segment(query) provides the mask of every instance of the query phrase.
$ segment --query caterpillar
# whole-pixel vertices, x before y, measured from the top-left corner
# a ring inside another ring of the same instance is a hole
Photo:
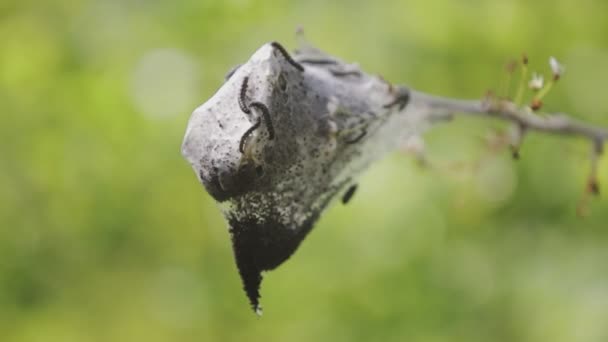
[[[243,155],[244,153],[244,146],[248,137],[257,129],[258,129],[261,124],[261,120],[262,119],[258,118],[257,122],[244,133],[240,140],[239,146],[239,150]]]
[[[342,198],[342,202],[343,204],[347,204],[353,196],[358,186],[359,185],[355,184],[353,186],[352,184],[344,194]]]
[[[347,144],[353,144],[359,142],[367,133],[368,132],[364,129],[359,135],[352,139],[346,141]]]
[[[272,123],[269,111],[267,106],[260,102],[251,102],[250,106],[259,109],[262,113],[263,118],[267,128],[270,140],[274,139],[275,133]]]
[[[241,86],[238,102],[239,106],[244,113],[249,114],[250,114],[250,110],[247,106],[245,102],[246,93],[248,85],[248,81],[249,77],[245,77]]]
[[[301,72],[305,71],[304,70],[304,67],[293,59],[285,49],[284,47],[277,42],[272,42],[271,45],[273,47],[280,51],[280,52],[287,61],[288,62],[297,69]]]

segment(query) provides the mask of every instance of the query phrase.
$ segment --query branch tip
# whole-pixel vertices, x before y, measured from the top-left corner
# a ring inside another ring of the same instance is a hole
[[[520,152],[519,147],[513,145],[509,146],[511,147],[512,158],[515,160],[519,160],[521,156],[520,157]]]
[[[593,195],[598,196],[600,193],[599,182],[598,184],[597,180],[591,180],[589,184],[589,190]]]
[[[600,138],[596,138],[594,141],[594,152],[597,156],[601,156],[603,154],[604,150],[604,140]]]
[[[543,104],[542,100],[541,100],[537,98],[533,99],[530,105],[530,107],[532,110],[533,111],[538,111],[542,108]]]

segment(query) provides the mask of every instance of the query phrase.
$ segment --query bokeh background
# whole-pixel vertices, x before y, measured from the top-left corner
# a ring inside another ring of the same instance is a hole
[[[359,191],[348,206],[333,205],[292,259],[266,277],[262,291],[265,314],[259,319],[250,310],[234,265],[225,223],[216,207],[180,154],[181,139],[191,111],[214,93],[227,70],[246,59],[265,42],[277,40],[289,48],[295,48],[294,30],[302,24],[311,43],[392,81],[442,95],[478,98],[505,80],[504,64],[527,51],[533,69],[548,73],[547,58],[553,54],[567,66],[567,73],[546,100],[546,109],[562,111],[608,127],[608,103],[605,92],[608,75],[608,2],[603,0],[497,1],[414,0],[410,1],[230,1],[2,0],[0,4],[0,341],[7,341],[444,341],[608,341],[608,200],[602,197],[588,201],[586,218],[577,216],[588,171],[589,145],[581,140],[532,135],[526,140],[520,162],[512,161],[507,149],[492,149],[491,136],[505,127],[495,122],[464,119],[434,129],[427,135],[428,155],[438,167],[422,168],[407,154],[396,153],[371,168],[361,180]],[[608,185],[608,161],[601,162],[600,182]]]

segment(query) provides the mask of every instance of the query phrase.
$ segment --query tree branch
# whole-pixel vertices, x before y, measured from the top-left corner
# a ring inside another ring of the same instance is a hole
[[[513,123],[515,128],[515,133],[512,138],[511,145],[514,158],[519,159],[519,151],[524,135],[531,130],[555,135],[585,138],[591,142],[591,171],[588,179],[587,190],[593,194],[599,194],[599,186],[597,176],[598,172],[599,158],[603,153],[605,141],[608,137],[608,130],[581,121],[575,120],[563,113],[557,113],[540,115],[535,113],[528,107],[518,107],[512,102],[489,97],[484,100],[461,100],[435,96],[412,90],[412,96],[426,103],[435,117],[441,119],[452,119],[454,114],[492,118],[503,120]]]
[[[547,114],[542,116],[531,111],[527,108],[518,108],[513,102],[488,98],[482,101],[476,100],[460,100],[434,96],[420,92],[413,92],[413,96],[418,97],[427,102],[429,107],[438,112],[446,112],[448,117],[456,113],[463,115],[472,115],[491,118],[495,118],[512,122],[520,127],[524,130],[528,130],[544,132],[552,134],[570,136],[580,136],[588,139],[600,146],[598,151],[601,152],[601,146],[608,137],[608,130],[588,124],[584,122],[575,120],[562,113]]]

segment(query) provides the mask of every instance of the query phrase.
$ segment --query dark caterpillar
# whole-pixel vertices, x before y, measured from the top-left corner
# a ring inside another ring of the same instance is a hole
[[[355,185],[351,185],[348,189],[344,194],[342,198],[342,202],[343,204],[347,204],[353,196],[357,188],[357,184],[353,184]]]
[[[239,146],[239,150],[243,155],[244,153],[244,146],[248,137],[257,129],[258,129],[261,124],[261,120],[262,119],[258,118],[257,122],[244,133],[240,140]]]
[[[359,142],[367,133],[367,131],[366,130],[362,130],[362,131],[359,135],[352,139],[346,141],[347,144],[353,144]]]
[[[264,104],[256,101],[251,103],[250,106],[259,109],[262,113],[263,118],[267,128],[270,140],[274,139],[275,133],[272,123],[268,107]]]
[[[277,49],[289,63],[301,72],[305,71],[304,70],[304,67],[293,59],[285,49],[284,47],[277,42],[271,42],[271,46]]]
[[[247,106],[245,102],[246,93],[248,85],[248,81],[249,77],[245,77],[241,86],[238,102],[239,106],[244,113],[249,114],[250,114],[250,110]]]

